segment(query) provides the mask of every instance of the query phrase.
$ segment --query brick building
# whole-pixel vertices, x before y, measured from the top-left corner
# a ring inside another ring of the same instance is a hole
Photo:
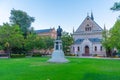
[[[55,39],[56,37],[56,33],[57,35],[55,28],[49,28],[51,29],[47,29],[35,30],[36,33],[41,36],[48,36]]]

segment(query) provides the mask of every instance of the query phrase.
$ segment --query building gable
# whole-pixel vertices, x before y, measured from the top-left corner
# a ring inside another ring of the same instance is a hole
[[[102,32],[104,30],[92,19],[90,18],[92,17],[87,16],[85,19],[75,32],[76,33],[83,33],[90,32],[88,33],[98,32]]]

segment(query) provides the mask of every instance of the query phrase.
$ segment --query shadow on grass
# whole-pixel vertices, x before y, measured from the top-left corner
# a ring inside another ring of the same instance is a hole
[[[111,75],[107,74],[109,75],[104,74],[100,73],[102,74],[98,73],[86,73],[81,80],[120,80],[120,76],[116,75]]]

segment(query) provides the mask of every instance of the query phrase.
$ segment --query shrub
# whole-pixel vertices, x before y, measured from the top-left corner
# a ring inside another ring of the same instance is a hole
[[[34,53],[33,52],[32,57],[41,57],[42,55],[42,54],[38,52],[39,53]]]
[[[67,53],[66,52],[65,56],[75,56],[75,54]]]
[[[94,57],[98,56],[96,55],[98,54],[93,54]]]
[[[10,57],[13,58],[22,58],[26,56],[25,54],[11,54]]]

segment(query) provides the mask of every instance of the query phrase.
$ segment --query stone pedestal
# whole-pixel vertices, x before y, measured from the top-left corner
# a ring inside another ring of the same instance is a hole
[[[66,59],[65,59],[63,50],[62,49],[62,41],[60,40],[55,40],[54,43],[54,50],[52,54],[51,59],[48,60],[48,62],[54,62],[59,63],[70,62]]]

